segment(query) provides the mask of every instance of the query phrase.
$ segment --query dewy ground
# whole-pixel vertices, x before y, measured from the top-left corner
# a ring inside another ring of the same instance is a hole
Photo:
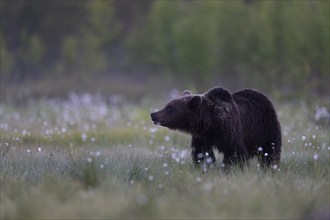
[[[329,193],[329,155],[330,151],[329,130],[329,109],[317,103],[275,103],[282,126],[283,148],[280,167],[273,171],[263,172],[256,161],[252,161],[244,170],[234,169],[228,174],[217,167],[204,173],[194,168],[190,159],[189,136],[154,126],[149,118],[149,113],[161,105],[155,101],[146,99],[138,103],[129,102],[116,97],[106,98],[96,95],[87,94],[81,95],[71,94],[68,99],[53,99],[31,100],[19,106],[9,103],[1,103],[1,137],[0,141],[1,147],[1,219],[30,218],[34,219],[55,218],[137,218],[150,219],[173,218],[216,219],[235,218],[328,219],[330,202]],[[217,155],[218,163],[222,155]]]

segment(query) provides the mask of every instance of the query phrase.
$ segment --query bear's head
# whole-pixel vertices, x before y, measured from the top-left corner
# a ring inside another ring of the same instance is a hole
[[[184,91],[181,96],[171,100],[164,108],[151,114],[151,118],[154,124],[163,126],[173,130],[177,130],[196,135],[201,135],[213,129],[213,127],[218,126],[219,121],[223,120],[226,116],[228,111],[232,106],[233,99],[230,93],[226,90],[220,87],[216,87],[201,95],[192,94],[188,91]]]
[[[192,95],[191,92],[186,90],[178,97],[171,100],[166,104],[164,108],[158,111],[151,114],[151,118],[155,125],[160,125],[166,127],[170,129],[177,130],[190,133],[191,131],[190,121],[193,117],[197,113],[199,108],[203,102],[203,97],[200,95]]]

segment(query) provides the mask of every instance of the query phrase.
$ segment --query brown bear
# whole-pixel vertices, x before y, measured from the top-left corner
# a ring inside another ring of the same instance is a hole
[[[191,134],[192,138],[191,144],[193,161],[196,166],[215,163],[215,157],[213,152],[213,148],[217,148],[220,153],[223,153],[223,166],[228,167],[233,164],[238,164],[242,165],[247,159],[257,156],[260,163],[263,167],[278,167],[280,161],[281,147],[281,130],[277,115],[271,102],[265,95],[260,92],[250,89],[246,89],[232,93],[227,90],[220,87],[215,87],[203,94],[192,94],[188,91],[183,92],[181,96],[170,101],[164,108],[157,112],[151,113],[151,118],[154,123],[158,125],[164,126],[170,129],[177,130]]]

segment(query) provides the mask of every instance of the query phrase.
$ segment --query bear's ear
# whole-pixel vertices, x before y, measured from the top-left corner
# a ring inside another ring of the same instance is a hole
[[[191,92],[188,90],[186,90],[182,92],[181,96],[190,95],[191,95]]]
[[[232,100],[232,97],[229,91],[220,87],[216,87],[209,90],[205,95],[207,97],[212,100],[219,100],[226,101],[228,102]]]
[[[190,110],[194,110],[198,108],[202,103],[202,97],[197,95],[196,96],[192,96],[188,101],[188,103],[187,103]]]

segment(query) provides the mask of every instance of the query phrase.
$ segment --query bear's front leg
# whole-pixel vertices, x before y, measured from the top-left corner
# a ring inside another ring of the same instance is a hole
[[[216,160],[212,148],[213,147],[204,140],[200,138],[192,137],[191,145],[192,149],[192,158],[193,162],[196,167],[200,167],[204,165],[204,164],[208,167],[214,164],[215,164]]]

